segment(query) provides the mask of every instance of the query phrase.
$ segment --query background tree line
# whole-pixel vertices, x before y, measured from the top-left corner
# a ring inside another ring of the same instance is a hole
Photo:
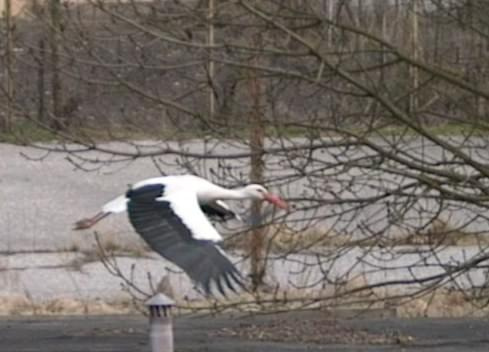
[[[277,19],[313,47],[317,53],[309,52],[292,36],[233,1],[213,1],[213,10],[206,1],[146,1],[72,2],[36,0],[27,5],[19,16],[9,16],[5,4],[2,43],[2,81],[4,108],[1,129],[6,130],[25,118],[45,122],[56,130],[97,125],[118,126],[143,118],[157,120],[164,128],[183,129],[197,111],[201,124],[205,124],[213,100],[212,123],[223,123],[223,128],[245,109],[241,106],[250,90],[248,72],[254,72],[251,66],[276,69],[274,76],[268,75],[263,93],[275,105],[270,113],[280,114],[281,121],[290,121],[302,111],[289,101],[297,96],[286,83],[275,83],[282,72],[299,74],[296,78],[306,92],[314,82],[303,82],[306,75],[315,82],[341,87],[344,83],[333,70],[327,68],[315,54],[326,55],[332,62],[391,98],[401,108],[430,125],[465,122],[466,114],[472,120],[484,120],[485,102],[477,92],[435,78],[426,66],[430,66],[477,89],[483,89],[486,76],[487,30],[484,18],[488,8],[484,1],[368,1],[362,0],[265,3],[259,9]],[[347,125],[357,124],[356,114],[371,115],[362,99],[339,89],[328,94],[327,111],[330,122]],[[324,99],[309,97],[312,111],[323,111]],[[210,32],[214,44],[208,44]]]

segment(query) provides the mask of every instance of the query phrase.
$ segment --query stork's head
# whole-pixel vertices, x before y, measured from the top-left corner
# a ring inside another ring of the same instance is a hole
[[[244,193],[246,194],[249,199],[258,200],[264,200],[282,209],[287,209],[288,207],[287,203],[283,199],[278,196],[271,193],[266,190],[266,188],[261,185],[255,184],[250,184],[243,189]]]

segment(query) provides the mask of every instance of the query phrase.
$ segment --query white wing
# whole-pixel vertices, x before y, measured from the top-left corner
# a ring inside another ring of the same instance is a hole
[[[218,242],[222,241],[222,237],[220,235],[210,222],[201,209],[196,196],[194,192],[180,191],[169,196],[157,198],[157,201],[167,201],[174,212],[181,220],[190,231],[194,239]]]

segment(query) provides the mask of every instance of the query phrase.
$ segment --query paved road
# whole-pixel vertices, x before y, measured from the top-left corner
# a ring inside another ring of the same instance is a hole
[[[266,331],[273,321],[287,321],[291,323],[316,318],[324,313],[303,313],[282,315],[239,318],[222,317],[190,318],[177,318],[175,323],[176,351],[183,352],[205,351],[212,352],[237,351],[264,351],[268,352],[283,351],[370,351],[458,351],[489,351],[489,338],[487,334],[488,321],[484,319],[415,319],[411,320],[371,318],[339,319],[334,322],[343,327],[344,331],[368,331],[370,335],[403,336],[400,341],[390,340],[391,344],[377,345],[355,344],[323,344],[303,343],[292,340],[285,342],[262,341],[230,336],[219,336],[219,332],[233,330],[238,332],[253,326]],[[147,320],[140,316],[101,316],[79,317],[56,317],[4,318],[0,320],[0,351],[19,352],[35,351],[64,352],[103,352],[107,351],[130,352],[149,351],[147,335]]]
[[[37,149],[0,143],[0,186],[1,192],[0,217],[0,293],[8,295],[17,294],[27,294],[35,300],[68,297],[82,299],[98,297],[110,300],[118,298],[113,291],[119,292],[119,281],[109,275],[104,267],[81,253],[48,253],[40,256],[39,251],[57,251],[88,250],[93,252],[93,231],[71,231],[72,224],[82,217],[93,215],[104,203],[127,189],[127,184],[160,173],[150,159],[138,159],[131,162],[110,164],[99,170],[88,162],[87,166],[96,168],[93,172],[80,171],[67,161],[65,154],[52,154],[47,157],[45,153]],[[393,253],[391,249],[380,249],[372,251],[370,247],[351,248],[327,264],[329,280],[347,280],[346,273],[352,278],[365,273],[365,278],[369,284],[392,280],[411,280],[414,275],[419,278],[444,272],[446,263],[463,262],[477,255],[480,251],[479,245],[468,248],[448,247],[430,256],[418,246],[413,252],[410,248],[400,248],[403,252]],[[292,256],[275,261],[269,260],[268,274],[285,289],[291,282],[295,288],[307,286],[322,279],[325,271],[317,266],[317,256],[310,257]],[[96,229],[107,246],[138,252],[141,247],[141,239],[130,227],[124,213],[110,217],[99,224]],[[165,272],[166,262],[142,259],[138,263],[136,277],[138,287],[145,289],[147,285],[147,273],[151,272],[156,284]],[[486,281],[485,268],[458,278],[458,285],[464,286],[481,285]],[[183,295],[192,288],[188,283],[172,279],[172,285]],[[126,275],[130,273],[134,258],[123,258],[118,261]],[[200,152],[204,151],[202,142],[195,141],[188,144],[189,150]],[[301,194],[304,185],[298,182],[287,191],[293,194]],[[106,155],[93,152],[82,156],[97,158],[102,161],[111,159]],[[483,221],[472,221],[483,227],[481,231],[486,231],[487,223]],[[182,172],[173,166],[164,170],[169,173]],[[110,143],[111,148],[130,148],[116,143]],[[215,167],[215,161],[207,161],[207,168]],[[231,152],[233,148],[221,149],[214,152]],[[166,161],[171,163],[175,156],[166,156]],[[433,155],[440,156],[440,151],[432,150]],[[1,255],[21,251],[16,255]],[[359,222],[362,217],[371,218],[367,215],[358,216]],[[330,158],[326,152],[321,158]],[[334,181],[328,180],[329,185],[333,185]]]
[[[128,185],[142,179],[159,175],[159,171],[151,159],[140,159],[111,163],[111,156],[97,152],[81,153],[80,157],[98,160],[100,164],[84,163],[82,167],[87,168],[92,172],[83,172],[67,160],[67,155],[60,153],[49,154],[34,148],[0,143],[0,181],[2,200],[0,204],[0,232],[4,238],[0,243],[0,251],[62,250],[77,247],[89,247],[93,243],[87,239],[86,233],[70,231],[74,222],[99,210],[101,205],[127,190]],[[386,174],[371,174],[372,170],[367,171],[346,167],[338,177],[328,178],[328,187],[338,197],[348,199],[355,197],[363,198],[378,195],[376,190],[407,182],[403,177]],[[332,216],[330,208],[320,209],[327,217],[322,223],[325,227],[333,225],[340,234],[345,226],[351,232],[355,224],[364,228],[366,223],[370,224],[370,230],[384,229],[388,220],[387,207],[381,202],[364,207],[361,211],[351,213],[351,219],[344,213],[340,219]],[[139,240],[130,228],[124,215],[110,217],[96,226],[100,233],[116,235],[117,241],[130,246]],[[485,214],[485,209],[470,209],[468,205],[464,205],[464,212],[455,206],[440,217],[449,221],[452,226],[470,223],[470,229],[485,232],[488,224],[484,221],[468,221],[477,213]],[[281,190],[285,197],[303,197],[305,191],[319,185],[300,178]],[[405,221],[413,221],[411,226],[419,226],[420,217],[426,209],[436,209],[438,204],[424,198],[423,204],[405,215]],[[185,172],[175,164],[175,156],[167,155],[161,158],[167,174]],[[327,151],[317,150],[313,158],[326,162],[337,163],[330,153],[344,153],[334,148]],[[287,219],[298,221],[309,218],[316,219],[322,215],[314,209],[309,212],[296,212]],[[446,157],[439,148],[424,146],[423,152],[435,161]],[[191,141],[184,146],[191,152],[206,153],[205,144],[200,141]],[[242,146],[221,146],[212,153],[230,153],[243,151]],[[269,174],[278,177],[284,170],[276,165],[279,160],[274,157],[270,162]],[[124,151],[133,150],[129,144],[109,143],[103,147]],[[217,160],[206,160],[204,171],[219,170]],[[482,161],[489,159],[479,147],[473,151],[475,159],[483,157]],[[358,150],[351,157],[363,158],[372,151]],[[413,149],[420,148],[419,142],[413,142],[405,147]],[[335,206],[337,215],[346,209],[340,203]],[[159,146],[148,141],[146,147],[153,150]],[[178,144],[170,143],[171,148],[182,149]],[[324,199],[330,199],[331,195],[323,194]],[[243,168],[240,172],[246,174],[247,170]],[[237,167],[242,162],[234,161]]]

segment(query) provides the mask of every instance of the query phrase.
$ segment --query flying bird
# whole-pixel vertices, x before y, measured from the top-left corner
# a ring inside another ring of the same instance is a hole
[[[110,214],[127,211],[130,222],[136,231],[149,245],[155,251],[184,270],[191,279],[198,284],[209,294],[213,282],[221,294],[225,295],[224,285],[236,292],[236,286],[243,287],[241,275],[219,246],[222,237],[209,220],[227,220],[238,217],[222,200],[263,200],[283,209],[287,209],[287,203],[279,197],[269,192],[261,185],[251,184],[241,188],[227,189],[214,184],[205,179],[191,175],[180,175],[151,178],[135,183],[127,192],[104,205],[99,213],[90,218],[83,219],[75,223],[75,230],[88,229]]]

